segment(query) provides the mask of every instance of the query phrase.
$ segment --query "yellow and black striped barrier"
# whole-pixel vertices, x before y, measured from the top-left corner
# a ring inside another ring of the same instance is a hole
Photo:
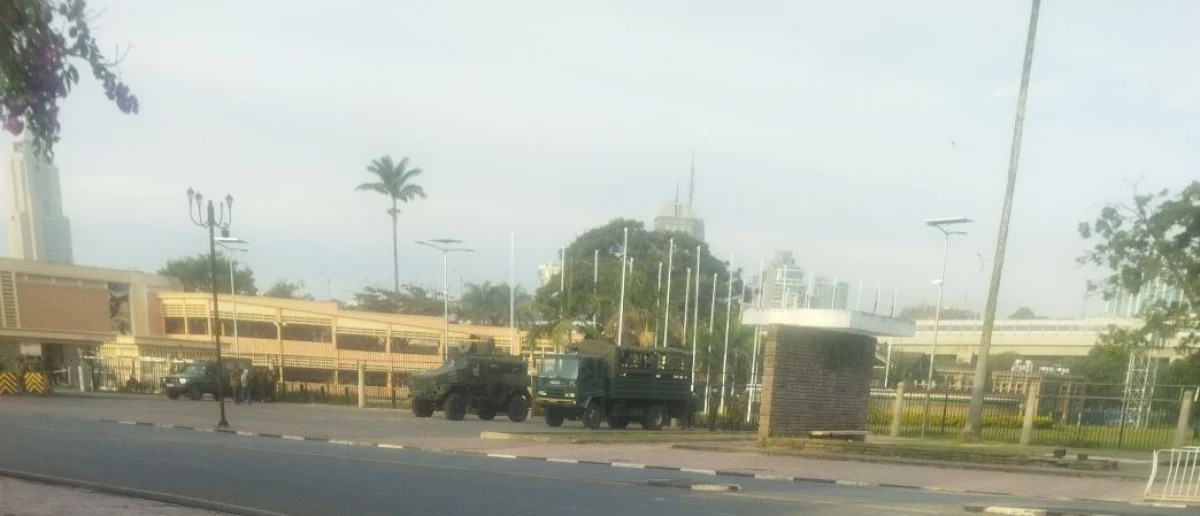
[[[26,372],[24,376],[24,388],[25,392],[30,393],[44,394],[47,393],[47,384],[45,374],[40,372]]]
[[[5,372],[0,374],[0,395],[5,394],[16,394],[19,392],[15,375],[11,373]]]

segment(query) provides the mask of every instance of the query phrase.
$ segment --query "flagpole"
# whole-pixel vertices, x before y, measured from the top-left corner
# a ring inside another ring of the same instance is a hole
[[[628,255],[628,226],[623,229],[623,243],[621,261],[622,259],[619,309],[618,318],[618,323],[617,346],[623,346],[623,320],[625,297],[626,269],[626,262]]]
[[[669,248],[667,272],[667,276],[666,293],[664,305],[663,324],[663,330],[662,347],[668,347],[669,320],[671,291],[673,271],[674,238],[669,240]]]
[[[728,379],[727,370],[729,343],[730,326],[732,307],[732,289],[734,277],[734,255],[731,253],[728,272],[729,276],[727,288],[727,312],[725,324],[725,330],[721,377],[721,394],[719,408],[721,414],[725,414],[726,396],[726,384]]]

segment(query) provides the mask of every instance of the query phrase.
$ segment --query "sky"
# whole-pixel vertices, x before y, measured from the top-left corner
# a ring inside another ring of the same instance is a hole
[[[411,159],[430,198],[404,206],[400,224],[401,282],[441,287],[441,255],[412,241],[458,237],[477,252],[451,256],[450,284],[508,279],[510,233],[514,233],[516,281],[535,288],[536,268],[576,235],[618,216],[650,220],[686,181],[695,152],[695,202],[714,252],[753,272],[778,249],[791,249],[805,269],[866,285],[864,298],[897,290],[900,306],[934,302],[942,254],[941,235],[922,221],[947,216],[969,216],[968,235],[952,240],[947,262],[945,305],[982,310],[996,242],[1030,2],[1006,0],[792,1],[433,2],[341,0],[163,2],[158,0],[92,0],[95,35],[110,54],[125,52],[119,71],[141,101],[140,115],[122,115],[88,76],[62,107],[62,140],[56,148],[66,214],[72,219],[76,264],[155,271],[171,258],[207,251],[207,234],[188,220],[186,189],[235,198],[231,233],[252,242],[246,259],[263,290],[277,279],[302,280],[315,296],[347,299],[361,287],[391,285],[391,237],[385,197],[354,191],[371,159],[387,154]],[[1200,70],[1189,65],[1200,52],[1200,3],[1192,1],[1047,0],[1042,7],[999,310],[1001,317],[1025,305],[1041,315],[1073,317],[1085,311],[1084,281],[1103,273],[1074,264],[1085,245],[1076,230],[1105,204],[1161,188],[1178,189],[1197,177],[1200,145]]]

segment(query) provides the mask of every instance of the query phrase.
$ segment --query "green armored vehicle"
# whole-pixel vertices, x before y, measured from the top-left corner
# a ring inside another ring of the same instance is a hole
[[[447,420],[461,421],[470,410],[482,420],[491,420],[500,412],[505,412],[509,419],[515,422],[522,422],[527,418],[531,399],[529,388],[530,382],[525,362],[519,357],[494,352],[494,342],[474,342],[454,352],[444,365],[436,369],[414,374],[411,381],[412,411],[416,417],[430,417],[435,411],[442,410]]]
[[[541,362],[537,377],[538,404],[544,411],[546,423],[552,427],[562,426],[564,419],[581,420],[585,428],[597,429],[604,420],[610,428],[623,429],[632,421],[639,421],[644,429],[659,430],[672,418],[679,418],[689,425],[695,404],[691,389],[691,354],[679,349],[621,346],[599,341],[583,341],[569,346],[565,354],[547,355]]]

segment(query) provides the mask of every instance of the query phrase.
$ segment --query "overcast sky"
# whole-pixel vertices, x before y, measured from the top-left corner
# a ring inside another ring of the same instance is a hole
[[[796,1],[427,2],[294,0],[285,2],[112,0],[88,3],[101,14],[94,31],[105,48],[130,47],[120,70],[141,100],[141,115],[122,116],[88,77],[63,107],[63,139],[57,149],[66,212],[72,219],[77,264],[155,270],[169,258],[206,251],[206,235],[188,221],[185,191],[190,185],[207,195],[235,196],[234,234],[253,242],[249,260],[263,289],[277,278],[303,279],[313,295],[343,298],[364,285],[391,285],[390,240],[385,197],[354,192],[370,160],[387,153],[420,166],[429,200],[405,206],[401,226],[401,281],[440,286],[441,256],[410,242],[425,238],[461,238],[479,252],[452,257],[452,284],[507,278],[509,231],[516,230],[516,279],[535,287],[536,267],[583,230],[621,216],[650,220],[687,177],[691,151],[696,151],[696,202],[714,249],[753,270],[776,249],[791,249],[805,268],[868,285],[900,290],[900,306],[935,300],[941,236],[921,221],[944,216],[971,216],[970,235],[951,243],[945,304],[982,309],[999,218],[1030,2],[1014,0]],[[1000,305],[1002,317],[1023,305],[1045,315],[1077,316],[1083,308],[1083,283],[1089,273],[1073,263],[1083,246],[1075,227],[1107,201],[1124,200],[1139,180],[1143,190],[1179,187],[1196,177],[1200,152],[1200,72],[1191,64],[1200,53],[1200,3],[1192,1],[1046,0],[1042,9],[1020,171]]]

